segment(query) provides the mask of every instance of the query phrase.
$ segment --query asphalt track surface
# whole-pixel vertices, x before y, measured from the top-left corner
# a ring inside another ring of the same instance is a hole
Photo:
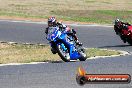
[[[71,62],[67,63],[63,62],[46,63],[25,65],[1,66],[0,69],[0,88],[132,88],[132,83],[128,84],[87,84],[83,86],[79,86],[76,82],[75,76],[77,69],[79,66],[83,66],[86,71],[91,74],[101,74],[99,73],[106,74],[111,74],[109,73],[116,74],[128,74],[132,75],[132,55],[128,55],[126,56],[115,57],[109,58],[102,58],[90,60],[88,60],[84,62]],[[132,47],[127,44],[123,43],[118,36],[116,36],[113,30],[113,27],[98,26],[84,25],[72,25],[72,27],[76,29],[79,40],[83,43],[85,47],[108,48],[113,49],[123,50],[127,51],[131,53],[132,49]],[[48,42],[45,38],[44,30],[41,30],[46,28],[46,24],[28,23],[18,22],[0,21],[0,41],[9,41],[22,43],[26,42],[31,43],[48,43]]]

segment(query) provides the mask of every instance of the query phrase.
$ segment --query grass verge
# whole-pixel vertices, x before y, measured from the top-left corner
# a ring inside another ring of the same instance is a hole
[[[91,23],[106,24],[112,24],[116,18],[119,18],[124,21],[132,23],[132,20],[129,19],[132,19],[132,11],[126,11],[110,10],[61,10],[63,11],[59,10],[57,11],[52,12],[52,14],[56,15],[59,19],[63,19],[68,21],[72,20],[70,21],[81,22],[87,22]]]
[[[122,18],[122,20],[132,23],[132,5],[131,0],[106,0],[67,0],[28,0],[6,0],[2,1],[2,0],[0,2],[0,15],[2,19],[2,16],[7,16],[12,17],[13,20],[16,17],[25,18],[25,20],[28,18],[42,19],[41,20],[45,19],[50,16],[55,16],[59,19],[66,21],[84,22],[89,23],[109,24],[112,24],[112,22],[116,17],[121,18]],[[6,20],[6,17],[5,18]]]
[[[116,18],[120,18],[122,20],[126,22],[132,23],[132,11],[126,11],[110,10],[54,10],[56,11],[52,11],[51,10],[50,15],[55,16],[56,16],[58,20],[69,21],[80,22],[91,23],[106,24],[113,24],[113,23]],[[35,15],[29,13],[13,12],[5,12],[1,11],[3,12],[0,11],[0,16],[4,16],[13,17],[14,20],[15,17],[22,19],[20,18],[24,18],[25,21],[27,18],[32,19],[40,19],[40,21],[43,20],[47,19],[50,16],[48,15],[41,15],[37,14],[39,15],[35,14]]]
[[[23,63],[38,62],[52,61],[56,61],[61,60],[60,58],[57,54],[55,55],[52,54],[50,50],[50,47],[47,45],[41,45],[35,44],[37,45],[32,45],[16,44],[0,43],[0,64],[15,63]],[[88,56],[88,57],[101,56],[106,56],[117,55],[121,53],[117,51],[103,50],[96,48],[89,48],[91,49],[87,49],[86,52]]]

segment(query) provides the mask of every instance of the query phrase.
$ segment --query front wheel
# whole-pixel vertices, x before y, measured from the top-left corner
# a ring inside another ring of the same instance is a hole
[[[127,40],[128,44],[130,44],[132,47],[132,39],[128,38]]]
[[[125,43],[127,42],[125,36],[121,35],[120,36],[121,40]]]
[[[70,61],[70,57],[68,49],[65,45],[66,44],[60,43],[62,44],[58,44],[56,47],[58,52],[58,54],[61,58],[63,61],[68,62]]]

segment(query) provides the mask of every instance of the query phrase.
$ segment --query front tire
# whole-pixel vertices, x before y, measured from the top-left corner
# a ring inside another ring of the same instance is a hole
[[[128,45],[129,43],[132,47],[132,39],[128,38],[130,39],[127,39]]]
[[[125,43],[127,42],[126,38],[122,35],[120,35],[121,40]]]
[[[58,54],[64,62],[70,62],[70,56],[67,48],[67,51],[64,51],[62,48],[60,44],[56,46],[56,48],[58,52]],[[65,44],[64,45],[65,45]],[[65,47],[66,47],[66,46]]]

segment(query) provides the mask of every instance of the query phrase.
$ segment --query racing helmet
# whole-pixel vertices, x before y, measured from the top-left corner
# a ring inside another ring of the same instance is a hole
[[[56,18],[54,17],[49,17],[48,20],[48,25],[49,27],[57,25],[56,24]]]
[[[115,25],[117,25],[120,21],[120,19],[116,19],[115,21]]]

